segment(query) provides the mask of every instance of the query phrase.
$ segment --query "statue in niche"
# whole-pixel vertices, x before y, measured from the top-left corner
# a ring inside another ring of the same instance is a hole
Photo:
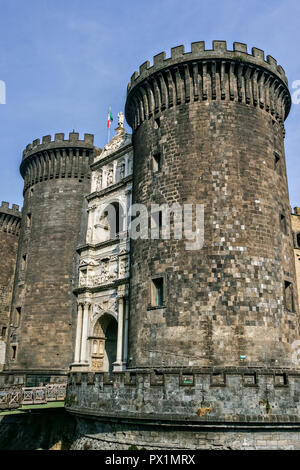
[[[107,186],[109,186],[113,184],[113,168],[111,168],[108,170],[107,177]]]
[[[95,178],[95,189],[96,191],[100,191],[102,188],[102,171],[98,173]]]
[[[87,270],[85,269],[81,269],[80,272],[80,285],[84,287],[85,286],[87,285]]]
[[[119,171],[120,179],[123,179],[125,175],[125,163],[123,160],[119,166]]]
[[[101,268],[99,278],[100,282],[103,283],[107,282],[109,277],[108,266],[108,262],[106,261],[102,261],[101,264]]]
[[[110,262],[109,271],[109,279],[112,280],[117,278],[117,263],[115,262],[111,263]]]
[[[120,263],[119,276],[122,277],[126,277],[128,273],[128,258],[126,257],[120,259]]]

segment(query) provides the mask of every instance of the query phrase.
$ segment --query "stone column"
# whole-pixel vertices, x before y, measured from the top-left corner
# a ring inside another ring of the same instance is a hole
[[[80,359],[81,341],[82,333],[82,320],[83,314],[82,316],[83,305],[79,303],[78,308],[77,324],[76,337],[75,354],[74,361],[75,363],[79,363]]]
[[[126,154],[125,159],[125,172],[124,176],[127,177],[129,173],[129,158],[128,154]]]
[[[114,364],[114,371],[119,371],[124,370],[123,363],[123,336],[124,314],[124,298],[123,296],[118,298],[118,327],[117,348],[117,352],[116,361]]]
[[[123,354],[123,362],[124,366],[126,366],[128,358],[128,334],[129,314],[129,307],[128,298],[124,298],[125,305],[125,309],[124,328],[124,335]]]
[[[87,341],[88,321],[89,303],[86,302],[84,305],[83,320],[82,333],[81,352],[80,362],[83,363],[83,362],[87,362]]]

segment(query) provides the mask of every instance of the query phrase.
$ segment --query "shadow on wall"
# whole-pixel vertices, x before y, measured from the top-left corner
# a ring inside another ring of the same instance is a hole
[[[74,437],[76,426],[76,420],[68,413],[63,409],[50,409],[46,410],[31,410],[26,413],[17,415],[10,415],[0,416],[0,450],[68,450],[72,444]]]

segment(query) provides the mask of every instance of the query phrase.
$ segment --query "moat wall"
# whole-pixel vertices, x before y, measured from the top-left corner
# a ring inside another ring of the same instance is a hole
[[[228,368],[223,370],[204,368],[200,370],[166,370],[158,375],[155,370],[141,370],[122,373],[114,373],[112,381],[107,373],[75,373],[70,376],[65,409],[76,416],[78,422],[76,438],[71,448],[124,449],[134,445],[141,448],[211,449],[220,447],[225,449],[254,448],[279,448],[300,449],[300,398],[299,391],[300,371],[277,369]]]
[[[45,410],[32,410],[24,414],[0,416],[0,450],[36,450],[41,449],[45,450],[49,449],[54,450],[66,450],[70,448],[75,434],[76,426],[76,420],[63,409],[47,409]]]
[[[165,426],[161,424],[133,423],[117,421],[110,419],[91,419],[85,416],[73,416],[62,409],[58,410],[49,409],[36,411],[30,413],[19,415],[0,416],[0,450],[104,450],[167,449],[178,450],[185,449],[220,450],[265,450],[269,449],[300,450],[300,439],[299,426],[295,425],[286,426],[280,425],[263,429],[260,425],[251,427],[234,425],[230,427],[225,425],[193,426],[183,425],[179,426],[173,425]]]
[[[299,428],[289,429],[279,427],[267,430],[260,429],[238,428],[233,429],[225,426],[218,428],[213,426],[209,427],[202,426],[192,429],[187,426],[180,427],[170,426],[166,429],[163,425],[149,425],[103,422],[81,418],[77,418],[76,435],[69,449],[76,450],[129,450],[140,449],[151,450],[155,449],[172,450],[192,449],[207,450],[300,450],[300,437]]]

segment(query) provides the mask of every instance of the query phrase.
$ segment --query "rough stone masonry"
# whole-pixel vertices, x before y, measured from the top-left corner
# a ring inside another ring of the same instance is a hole
[[[138,239],[130,241],[130,278],[129,299],[126,292],[96,310],[92,301],[81,308],[82,322],[76,309],[76,295],[82,294],[78,280],[78,246],[83,245],[90,255],[81,274],[88,280],[88,265],[104,271],[119,238],[100,240],[90,232],[99,229],[99,221],[94,221],[87,236],[87,199],[96,198],[97,203],[127,184],[125,173],[118,166],[124,150],[116,144],[102,154],[94,147],[92,136],[86,135],[82,142],[74,132],[66,141],[62,134],[35,141],[25,149],[20,171],[24,179],[24,202],[11,314],[21,313],[20,327],[9,336],[4,375],[15,378],[18,374],[51,377],[65,376],[74,358],[75,337],[85,363],[69,374],[66,409],[78,419],[73,448],[128,448],[132,445],[149,448],[299,448],[300,369],[295,346],[299,341],[299,308],[294,253],[297,236],[291,225],[284,147],[284,122],[290,111],[291,101],[286,74],[274,58],[255,48],[249,53],[245,44],[235,42],[231,51],[224,41],[213,41],[213,49],[207,49],[204,42],[192,43],[191,52],[185,52],[183,46],[173,48],[168,59],[165,53],[155,55],[152,67],[147,60],[132,76],[128,86],[125,113],[128,124],[132,127],[133,170],[132,175],[132,202],[142,204],[200,204],[204,206],[204,246],[198,251],[187,251],[184,239]],[[101,361],[101,370],[95,369],[97,350],[91,351],[91,345],[100,343],[104,357],[113,344],[128,361],[118,368],[106,368],[107,361]],[[106,175],[107,187],[91,196],[90,172],[114,161]],[[108,321],[114,318],[114,342],[100,327],[88,336],[92,319],[97,315]],[[84,292],[88,300],[94,292],[108,292],[112,286],[93,283],[93,288],[85,285]],[[121,324],[119,312],[125,313],[126,328]],[[103,164],[92,165],[95,153]]]

